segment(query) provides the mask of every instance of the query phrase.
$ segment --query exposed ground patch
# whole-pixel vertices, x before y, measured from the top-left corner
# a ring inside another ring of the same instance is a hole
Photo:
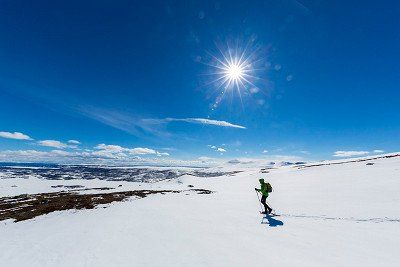
[[[31,219],[35,217],[57,211],[73,209],[92,209],[101,204],[108,204],[117,201],[123,201],[130,197],[144,198],[149,195],[154,194],[179,193],[184,191],[172,190],[135,190],[133,191],[129,191],[106,193],[84,194],[78,194],[76,191],[33,194],[25,194],[12,197],[6,197],[0,198],[0,221],[10,219],[12,219],[16,222]],[[190,189],[185,192],[192,191],[198,194],[209,194],[213,191],[202,189]]]

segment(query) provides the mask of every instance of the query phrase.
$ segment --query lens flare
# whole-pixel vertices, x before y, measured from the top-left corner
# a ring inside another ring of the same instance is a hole
[[[248,42],[245,46],[240,46],[236,43],[233,49],[229,44],[226,44],[226,48],[224,49],[217,45],[219,56],[211,53],[207,53],[210,57],[210,62],[204,63],[212,68],[207,75],[211,75],[212,80],[205,85],[211,85],[218,94],[213,108],[216,108],[220,102],[224,99],[227,93],[231,93],[232,98],[234,94],[239,96],[243,107],[242,95],[244,94],[251,95],[251,90],[256,88],[259,92],[258,86],[255,84],[260,78],[256,76],[256,72],[263,69],[257,69],[256,66],[263,60],[258,57],[258,49],[253,44],[253,42]]]

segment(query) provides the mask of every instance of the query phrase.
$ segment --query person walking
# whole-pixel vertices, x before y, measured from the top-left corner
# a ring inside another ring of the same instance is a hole
[[[272,192],[272,186],[268,182],[266,183],[263,178],[259,179],[259,180],[261,188],[260,189],[256,188],[255,189],[256,191],[261,193],[262,194],[261,201],[264,207],[264,214],[269,214],[272,212],[272,208],[267,205],[266,200],[271,192]]]

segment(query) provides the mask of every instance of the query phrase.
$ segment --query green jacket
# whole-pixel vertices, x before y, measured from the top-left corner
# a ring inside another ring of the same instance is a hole
[[[262,183],[261,185],[261,189],[258,189],[259,193],[260,191],[262,195],[268,197],[269,195],[267,188],[267,184],[266,183]]]

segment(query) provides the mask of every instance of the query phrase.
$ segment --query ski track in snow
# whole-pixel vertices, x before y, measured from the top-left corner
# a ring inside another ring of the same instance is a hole
[[[311,215],[301,214],[297,215],[291,214],[280,214],[279,217],[294,218],[314,219],[319,220],[326,220],[343,221],[362,222],[383,223],[400,223],[400,219],[394,218],[385,217],[383,218],[364,218],[344,217],[330,217],[326,215]]]

